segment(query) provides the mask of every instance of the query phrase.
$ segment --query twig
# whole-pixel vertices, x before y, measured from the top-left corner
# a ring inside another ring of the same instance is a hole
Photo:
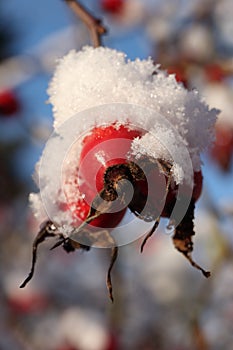
[[[93,46],[96,48],[102,45],[101,42],[102,35],[106,33],[107,31],[106,27],[103,25],[101,19],[99,19],[95,17],[82,5],[76,0],[64,0],[67,4],[73,11],[83,22],[87,27],[89,30]]]

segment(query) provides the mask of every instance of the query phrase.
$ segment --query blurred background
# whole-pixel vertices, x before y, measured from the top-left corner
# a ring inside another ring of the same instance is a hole
[[[60,249],[49,252],[49,245],[45,243],[40,249],[35,277],[25,289],[19,289],[20,284],[29,271],[31,257],[31,244],[39,227],[28,207],[28,194],[36,189],[32,179],[34,167],[52,130],[52,107],[46,103],[47,97],[46,90],[57,58],[61,57],[71,49],[78,49],[91,42],[87,30],[62,0],[42,0],[35,2],[28,0],[8,0],[0,3],[0,238],[0,350],[9,350],[194,350],[233,350],[233,102],[233,0],[86,0],[85,5],[97,16],[103,18],[109,32],[104,38],[104,45],[126,52],[130,59],[145,58],[149,55],[188,89],[198,88],[210,106],[222,109],[216,127],[216,139],[213,149],[203,156],[204,189],[196,211],[194,249],[194,258],[203,266],[212,272],[212,277],[207,280],[178,253],[174,249],[169,235],[164,234],[163,225],[148,243],[143,254],[139,253],[140,241],[121,248],[113,274],[115,301],[113,306],[108,299],[105,281],[110,252],[94,248],[90,252],[67,254]]]

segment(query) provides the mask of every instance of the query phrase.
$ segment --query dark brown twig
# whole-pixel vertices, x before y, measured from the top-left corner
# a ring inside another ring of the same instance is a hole
[[[87,27],[90,33],[92,43],[95,48],[100,46],[102,45],[101,40],[102,35],[106,33],[108,31],[102,23],[101,19],[99,19],[95,17],[82,5],[76,0],[64,0],[67,4],[73,11],[83,22]]]

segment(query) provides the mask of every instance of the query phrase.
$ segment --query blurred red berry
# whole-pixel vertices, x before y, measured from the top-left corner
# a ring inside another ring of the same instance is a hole
[[[63,344],[65,345],[62,345],[55,349],[58,350],[80,350],[76,347],[71,346],[73,345]]]
[[[211,155],[213,159],[217,162],[220,168],[224,171],[229,171],[231,165],[231,161],[233,153],[233,128],[221,126],[219,125],[217,126],[216,127],[216,139],[213,147],[211,151]]]
[[[29,313],[34,313],[41,312],[46,309],[48,305],[48,301],[46,297],[44,295],[38,294],[33,293],[28,295],[23,296],[19,295],[9,296],[7,300],[9,306],[12,310],[13,312],[18,313],[24,314]]]
[[[124,0],[101,0],[101,8],[106,12],[113,14],[120,14],[123,9],[124,5]]]
[[[115,350],[119,349],[119,343],[116,335],[114,334],[110,334],[109,341],[105,350]]]
[[[205,74],[208,81],[213,82],[220,82],[224,79],[226,75],[224,71],[220,65],[216,64],[210,64],[205,67]]]
[[[9,90],[5,90],[0,92],[0,116],[10,116],[20,111],[20,104],[16,96],[13,92]]]

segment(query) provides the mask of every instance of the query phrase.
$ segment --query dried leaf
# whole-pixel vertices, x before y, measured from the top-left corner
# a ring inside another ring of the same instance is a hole
[[[175,233],[173,237],[173,242],[176,249],[180,252],[188,259],[192,266],[193,266],[202,272],[205,277],[209,277],[211,272],[207,271],[206,271],[195,262],[192,260],[191,253],[193,249],[193,246],[192,237],[195,233],[194,230],[194,226],[193,222],[194,218],[194,214],[195,204],[193,200],[190,203],[189,207],[184,217],[180,223],[178,225],[175,230]]]

